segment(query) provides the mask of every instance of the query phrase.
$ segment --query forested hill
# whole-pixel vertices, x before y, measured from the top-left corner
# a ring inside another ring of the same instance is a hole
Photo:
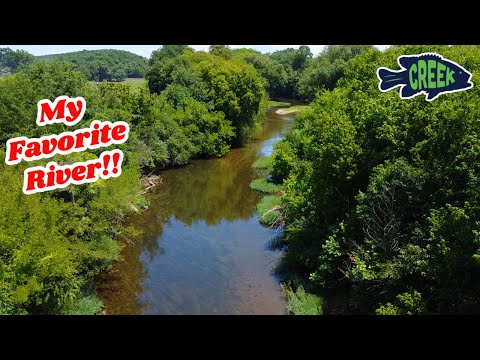
[[[127,51],[119,50],[83,50],[83,51],[60,54],[45,55],[37,57],[38,59],[49,60],[60,60],[72,63],[76,69],[86,75],[89,80],[96,81],[123,81],[125,78],[144,77],[147,67],[147,59],[139,55]]]

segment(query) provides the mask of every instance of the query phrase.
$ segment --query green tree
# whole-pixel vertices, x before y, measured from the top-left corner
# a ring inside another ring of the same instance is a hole
[[[232,52],[229,46],[227,45],[211,45],[209,48],[209,53],[216,56],[219,56],[227,60],[232,58]]]
[[[271,59],[276,61],[283,66],[283,68],[287,75],[287,81],[283,91],[279,95],[289,98],[298,98],[298,82],[301,74],[312,58],[312,54],[309,47],[303,44],[299,49],[289,48],[275,52],[270,55]]]
[[[186,45],[165,45],[160,49],[152,52],[151,56],[149,60],[149,64],[151,67],[154,63],[163,61],[167,59],[174,58],[181,55],[186,51],[194,51]]]
[[[147,67],[147,59],[131,52],[120,50],[83,50],[83,51],[60,54],[45,55],[37,58],[48,61],[63,61],[73,65],[74,68],[84,74],[88,80],[95,81],[122,81],[126,78],[144,77]]]
[[[266,90],[272,98],[273,97],[280,96],[283,92],[288,80],[287,73],[282,65],[277,61],[270,58],[270,57],[252,49],[235,49],[233,53],[235,57],[243,60],[247,63],[252,64],[261,76]]]
[[[298,81],[298,92],[301,97],[307,101],[312,101],[319,90],[324,89],[332,90],[336,86],[337,82],[344,74],[348,61],[368,50],[374,49],[372,46],[358,45],[332,45],[326,47],[316,58],[309,62],[304,71],[302,72]]]
[[[31,54],[23,50],[18,50],[14,51],[9,48],[0,48],[0,69],[6,69],[14,73],[19,67],[30,64],[34,61],[35,57]]]
[[[468,67],[475,79],[480,75],[479,46],[394,46],[382,52],[365,47],[330,47],[308,66],[319,71],[338,61],[343,68],[331,86],[336,88],[318,93],[308,112],[298,118],[293,128],[273,153],[273,172],[278,182],[283,180],[286,193],[281,200],[286,221],[285,230],[287,253],[283,259],[313,292],[325,287],[341,288],[349,300],[340,306],[342,311],[387,314],[407,314],[461,312],[477,312],[480,248],[479,235],[480,135],[478,101],[480,94],[477,88],[441,97],[430,103],[420,96],[407,101],[400,99],[397,92],[381,93],[378,89],[377,69],[381,66],[396,68],[398,55],[437,52]],[[304,74],[310,82],[315,77],[306,70]]]

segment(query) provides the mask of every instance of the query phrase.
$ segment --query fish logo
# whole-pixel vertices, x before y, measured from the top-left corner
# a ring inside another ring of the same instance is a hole
[[[432,101],[442,94],[466,90],[473,87],[473,83],[470,81],[472,74],[458,64],[435,53],[424,53],[417,55],[403,55],[398,57],[397,61],[402,70],[392,70],[381,66],[377,71],[377,76],[380,80],[379,87],[380,91],[385,92],[389,91],[394,88],[400,87],[400,97],[403,99],[409,99],[421,94],[426,94],[426,101]]]

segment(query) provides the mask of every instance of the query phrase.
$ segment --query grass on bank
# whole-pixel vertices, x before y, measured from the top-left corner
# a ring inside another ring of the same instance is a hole
[[[297,105],[286,108],[282,108],[277,110],[276,113],[282,115],[282,114],[299,113],[307,111],[310,107],[309,105]]]
[[[287,107],[291,105],[292,104],[288,102],[272,101],[268,101],[268,107]]]
[[[268,157],[263,157],[256,160],[252,165],[253,168],[258,170],[263,169],[270,169],[272,165],[273,158],[270,156]]]
[[[281,200],[281,196],[272,195],[270,196],[266,196],[257,204],[256,209],[259,219],[260,223],[268,226],[272,224],[281,216],[280,210]]]
[[[278,192],[281,190],[282,186],[269,181],[268,179],[264,178],[254,179],[250,184],[250,188],[257,191],[268,194],[273,194]]]
[[[97,296],[94,283],[90,280],[85,284],[83,288],[73,302],[66,304],[60,311],[60,315],[96,315],[101,313],[103,306],[102,302]]]
[[[287,285],[281,284],[284,291],[284,294],[287,300],[287,309],[290,314],[297,315],[323,315],[324,302],[322,298],[313,294],[306,293],[302,285],[298,286],[295,292]]]
[[[80,296],[75,300],[74,304],[70,307],[65,308],[62,312],[63,315],[94,315],[99,314],[102,308],[102,303],[97,296],[93,295],[88,295],[84,296]]]

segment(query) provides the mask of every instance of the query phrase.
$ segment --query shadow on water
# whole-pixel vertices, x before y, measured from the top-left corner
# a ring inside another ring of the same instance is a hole
[[[261,196],[249,188],[249,184],[257,176],[251,165],[258,157],[271,154],[274,143],[279,140],[292,121],[292,117],[276,115],[274,109],[269,109],[264,127],[259,139],[242,148],[233,150],[224,158],[193,161],[187,166],[162,172],[163,184],[149,195],[150,208],[142,214],[131,216],[126,224],[142,230],[142,234],[137,238],[127,242],[122,252],[122,261],[116,262],[108,273],[102,274],[97,288],[108,314],[285,314],[285,305],[278,281],[271,273],[272,265],[281,253],[269,250],[266,245],[275,232],[258,224],[255,208]]]

